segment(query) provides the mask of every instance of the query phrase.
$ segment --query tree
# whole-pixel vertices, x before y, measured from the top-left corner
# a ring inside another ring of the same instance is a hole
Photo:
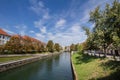
[[[42,52],[45,52],[45,46],[42,44],[40,48],[41,53]]]
[[[12,36],[8,42],[6,43],[5,48],[7,50],[9,51],[7,52],[14,53],[21,53],[22,51],[21,38],[19,35],[17,36]]]
[[[84,45],[85,49],[93,50],[91,49],[97,49],[98,48],[95,43],[96,37],[95,33],[91,32],[89,28],[85,27],[83,27],[83,29],[86,33],[87,37],[88,37],[85,43],[85,47]]]
[[[5,50],[4,45],[3,45],[1,46],[0,47],[0,54],[3,54],[4,52],[4,48]]]
[[[78,50],[81,54],[83,51],[83,44],[82,43],[78,45]]]
[[[32,52],[36,53],[34,52],[40,52],[42,48],[41,49],[41,45],[44,44],[40,41],[34,38],[27,36],[13,35],[10,39],[6,44],[4,47],[5,50],[4,51],[8,53],[29,53],[27,52],[34,53]]]
[[[88,29],[83,29],[85,30],[87,35],[88,35],[87,44],[87,45],[91,45],[89,47],[92,45],[97,48],[103,49],[105,54],[104,54],[106,57],[106,50],[109,46],[109,45],[113,44],[116,49],[119,47],[120,47],[119,43],[120,41],[120,33],[119,35],[120,29],[120,22],[119,24],[120,20],[120,2],[118,0],[114,0],[114,2],[113,2],[111,7],[110,4],[106,4],[106,5],[105,9],[102,10],[101,11],[99,6],[95,8],[96,9],[91,12],[90,13],[90,23],[91,21],[94,25],[95,23],[95,27],[94,27],[92,32],[90,34]]]
[[[55,42],[54,49],[59,52],[61,49],[61,48],[59,44],[60,43],[56,43]]]
[[[47,47],[48,51],[50,52],[54,52],[54,44],[52,40],[49,40],[46,47]]]
[[[70,51],[75,51],[75,44],[71,44],[70,49]]]

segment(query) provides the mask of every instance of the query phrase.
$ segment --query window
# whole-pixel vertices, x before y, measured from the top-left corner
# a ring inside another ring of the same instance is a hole
[[[3,35],[3,40],[5,38]]]

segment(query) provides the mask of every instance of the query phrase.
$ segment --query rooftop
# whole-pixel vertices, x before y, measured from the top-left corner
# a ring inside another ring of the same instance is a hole
[[[1,29],[0,28],[0,33],[1,35],[10,36],[8,33]]]

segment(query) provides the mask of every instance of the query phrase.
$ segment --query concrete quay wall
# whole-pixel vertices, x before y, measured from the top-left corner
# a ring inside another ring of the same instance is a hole
[[[9,62],[0,64],[0,72],[1,72],[11,69],[24,65],[30,63],[37,61],[41,59],[43,59],[56,55],[60,54],[62,52],[58,52],[54,53],[49,53],[43,54],[39,54],[33,57],[28,58],[19,60]]]

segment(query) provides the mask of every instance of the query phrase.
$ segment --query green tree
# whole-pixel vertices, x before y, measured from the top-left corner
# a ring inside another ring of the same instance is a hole
[[[110,45],[112,44],[116,48],[120,47],[120,45],[118,44],[120,41],[120,33],[119,35],[120,29],[120,22],[119,24],[120,20],[120,2],[118,0],[114,0],[114,2],[113,2],[111,7],[110,4],[106,4],[106,5],[105,9],[102,10],[101,11],[99,6],[94,10],[91,12],[90,13],[90,22],[94,23],[95,25],[94,29],[93,30],[91,36],[92,34],[92,41],[91,43],[90,36],[88,36],[88,40],[86,41],[90,42],[87,44],[93,43],[94,45],[95,46],[104,50],[105,55],[106,57],[106,50],[109,46]],[[86,32],[88,33],[87,29]]]
[[[82,43],[78,45],[78,51],[81,53],[83,51],[83,47]]]
[[[40,48],[41,53],[42,52],[45,52],[45,46],[42,44]]]
[[[89,49],[90,50],[98,48],[97,47],[95,43],[96,37],[95,33],[91,32],[89,28],[85,27],[83,27],[83,29],[86,33],[87,37],[88,37],[85,43],[86,44],[87,44],[85,47],[85,49]]]
[[[59,44],[60,43],[56,43],[55,42],[54,49],[59,52],[61,49],[61,48]]]
[[[54,44],[52,40],[49,40],[46,47],[47,47],[48,51],[50,52],[54,52]]]
[[[70,47],[70,51],[75,51],[75,44],[71,44]]]

